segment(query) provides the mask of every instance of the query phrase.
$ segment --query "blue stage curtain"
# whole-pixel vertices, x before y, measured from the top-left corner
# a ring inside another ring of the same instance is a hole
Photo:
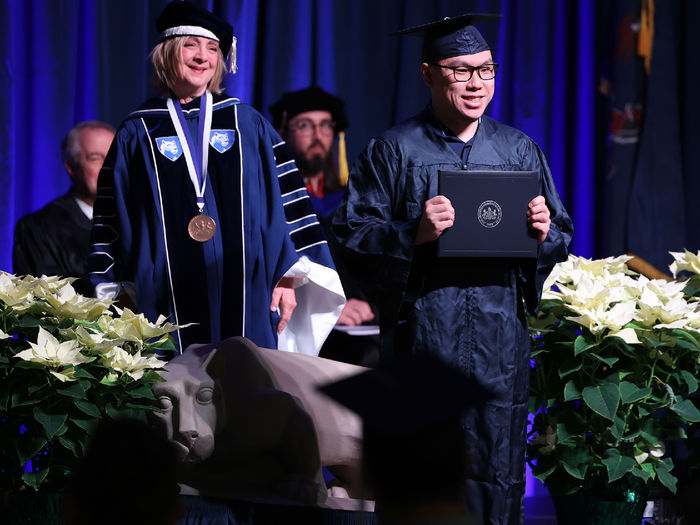
[[[615,36],[614,51],[604,72],[608,88],[609,130],[605,177],[601,252],[607,256],[629,251],[645,259],[666,273],[672,260],[667,252],[688,249],[695,252],[700,248],[700,230],[697,217],[698,201],[700,197],[700,163],[696,148],[700,137],[696,124],[700,115],[700,105],[696,93],[700,75],[700,63],[693,34],[700,14],[700,4],[690,1],[664,2],[656,1],[653,27],[654,37],[648,72],[636,50],[640,0],[620,0],[609,19]]]
[[[694,93],[698,56],[690,52],[690,32],[699,8],[695,2],[656,2],[657,38],[664,38],[657,50],[647,98],[658,101],[668,96],[667,82],[673,78],[672,94],[678,102],[667,101],[645,124],[646,142],[654,150],[640,168],[635,147],[632,162],[637,168],[620,187],[610,183],[617,161],[615,146],[606,141],[610,100],[599,89],[602,70],[615,70],[614,57],[620,42],[609,37],[617,15],[629,6],[638,14],[640,0],[589,1],[523,0],[353,0],[197,0],[232,22],[238,41],[238,73],[227,80],[227,92],[269,114],[267,108],[285,92],[316,83],[345,99],[349,113],[348,150],[350,161],[371,137],[424,108],[430,96],[419,75],[420,38],[387,36],[393,30],[467,12],[502,12],[503,18],[480,26],[501,66],[489,115],[524,131],[538,143],[550,162],[555,181],[575,225],[573,252],[587,256],[621,253],[647,237],[655,245],[638,250],[642,256],[685,247],[696,251],[700,245],[700,229],[695,227],[694,208],[700,184],[697,156],[690,153],[699,133],[693,125],[700,112]],[[1,49],[0,92],[4,106],[0,133],[0,269],[11,270],[12,237],[15,220],[68,190],[69,182],[60,160],[59,144],[66,131],[79,120],[100,119],[118,125],[125,115],[152,94],[147,54],[159,39],[152,26],[167,0],[0,0]],[[677,178],[673,195],[665,190],[675,186],[663,184],[672,169]],[[626,209],[644,211],[628,219]],[[652,95],[655,84],[665,91],[663,95]],[[605,235],[616,237],[621,242],[604,242]],[[667,216],[675,217],[671,223],[657,221]],[[662,29],[670,19],[670,30]]]

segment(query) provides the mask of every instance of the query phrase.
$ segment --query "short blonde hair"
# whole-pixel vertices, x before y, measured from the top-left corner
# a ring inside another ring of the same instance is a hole
[[[178,66],[182,60],[182,50],[186,41],[189,36],[179,36],[162,41],[154,47],[149,56],[154,67],[154,80],[155,86],[162,95],[168,95],[172,89],[178,78]],[[223,89],[222,85],[226,72],[225,59],[220,49],[218,52],[219,58],[216,70],[206,88],[211,92],[217,94],[222,93]]]

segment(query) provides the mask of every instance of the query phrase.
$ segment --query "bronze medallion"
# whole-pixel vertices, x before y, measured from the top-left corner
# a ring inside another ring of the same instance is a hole
[[[191,238],[199,242],[206,242],[213,238],[216,230],[216,223],[210,216],[200,213],[191,219],[188,224],[188,232]]]

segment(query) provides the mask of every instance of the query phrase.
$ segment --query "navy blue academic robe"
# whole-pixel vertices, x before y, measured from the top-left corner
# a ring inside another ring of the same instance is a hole
[[[303,181],[284,142],[268,122],[252,107],[224,95],[214,95],[204,210],[217,224],[215,236],[202,244],[188,235],[188,221],[198,213],[195,191],[188,172],[182,148],[163,99],[152,99],[121,124],[100,175],[95,205],[90,268],[92,283],[133,283],[138,310],[154,321],[160,313],[179,324],[196,323],[179,331],[178,340],[181,350],[191,343],[213,343],[231,336],[244,335],[261,347],[276,348],[278,312],[270,312],[271,291],[288,270],[303,257],[312,267],[326,272],[327,282],[337,278],[325,237],[312,208]],[[190,129],[199,117],[199,98],[182,107]],[[339,283],[331,292],[338,314],[344,300]],[[318,349],[294,348],[305,353],[316,353]],[[330,321],[325,335],[335,322]]]
[[[524,491],[524,456],[529,389],[529,365],[530,345],[524,310],[536,311],[543,283],[554,264],[566,259],[573,226],[558,196],[546,160],[536,144],[523,133],[486,117],[481,119],[466,166],[445,141],[439,124],[429,109],[372,140],[356,162],[350,176],[347,199],[335,213],[333,227],[339,239],[357,258],[353,266],[371,301],[379,305],[384,356],[399,352],[431,352],[480,382],[495,394],[495,400],[466,414],[465,425],[473,462],[473,479],[466,493],[472,510],[482,515],[485,524],[520,524]],[[437,170],[466,169],[482,170],[537,171],[541,190],[551,213],[551,229],[535,260],[495,259],[438,259],[435,242],[414,247],[417,226],[426,200],[437,195]]]

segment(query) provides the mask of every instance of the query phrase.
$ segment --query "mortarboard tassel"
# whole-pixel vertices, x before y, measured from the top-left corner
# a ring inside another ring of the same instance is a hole
[[[338,134],[338,177],[340,184],[344,187],[346,187],[348,183],[349,173],[347,159],[345,136],[345,132],[341,130]]]

